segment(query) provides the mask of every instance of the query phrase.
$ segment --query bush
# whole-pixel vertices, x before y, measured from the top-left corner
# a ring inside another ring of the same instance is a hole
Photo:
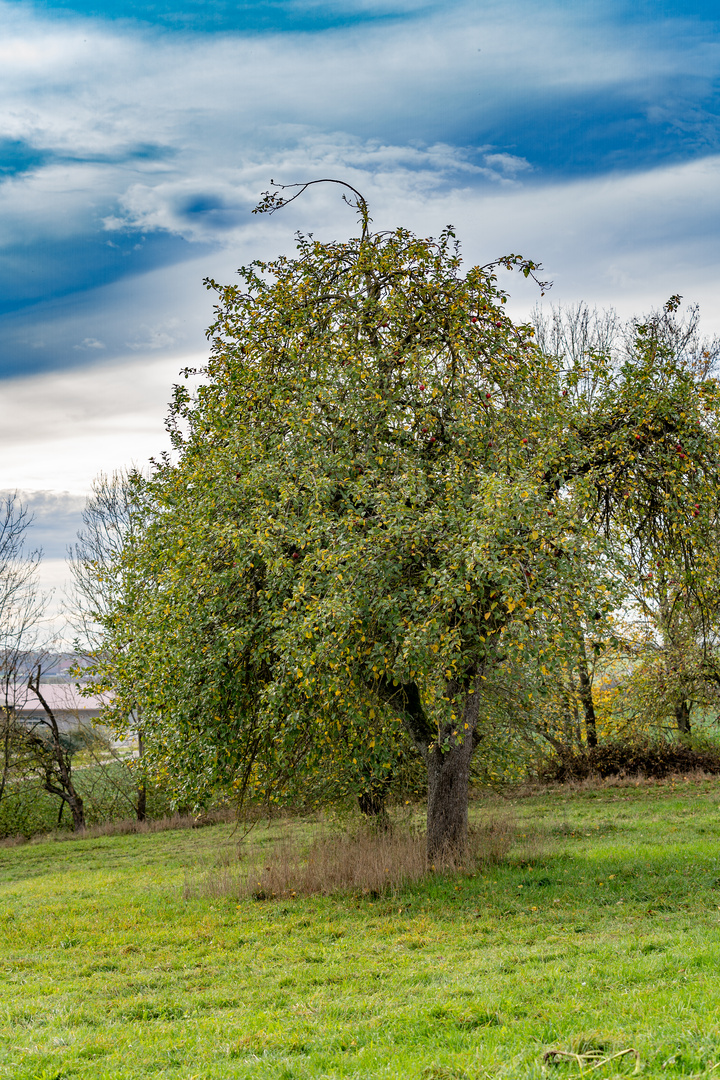
[[[720,774],[720,748],[710,743],[640,739],[610,741],[591,748],[570,748],[557,752],[543,763],[538,771],[538,779],[544,783],[583,780],[593,776],[606,777],[623,775],[662,778],[674,773],[686,773],[698,770],[713,774]]]

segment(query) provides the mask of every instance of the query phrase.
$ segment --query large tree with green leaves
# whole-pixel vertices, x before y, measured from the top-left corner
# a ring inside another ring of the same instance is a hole
[[[404,229],[372,234],[365,201],[353,191],[362,234],[348,242],[324,243],[300,236],[296,256],[244,267],[239,285],[219,286],[210,359],[196,395],[177,387],[169,420],[177,455],[159,463],[147,486],[142,534],[123,567],[131,599],[113,625],[117,717],[139,698],[144,712],[147,753],[158,770],[195,797],[219,784],[269,795],[281,788],[362,794],[380,790],[398,758],[411,746],[427,768],[429,857],[465,842],[471,756],[493,733],[492,703],[496,673],[528,657],[545,676],[576,646],[578,622],[603,629],[606,613],[618,603],[600,529],[583,525],[627,472],[627,450],[650,461],[662,456],[664,434],[646,434],[639,445],[627,400],[634,392],[630,375],[601,406],[566,389],[579,382],[534,345],[532,329],[509,320],[496,273],[499,264],[534,276],[537,266],[515,256],[464,271],[452,228],[435,240],[417,238]],[[260,207],[273,210],[285,201],[276,191]]]

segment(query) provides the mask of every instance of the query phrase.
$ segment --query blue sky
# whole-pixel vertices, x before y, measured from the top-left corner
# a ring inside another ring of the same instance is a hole
[[[353,219],[334,193],[320,190],[270,220],[249,214],[271,177],[288,182],[327,175],[349,179],[367,195],[377,227],[402,223],[426,235],[454,223],[468,259],[484,261],[511,249],[540,260],[556,284],[546,301],[613,305],[626,315],[656,306],[677,291],[701,306],[708,331],[720,329],[717,299],[720,282],[720,21],[716,2],[509,0],[504,3],[402,0],[130,2],[0,2],[0,388],[5,416],[0,431],[0,487],[27,491],[39,517],[36,531],[60,580],[62,555],[95,472],[144,460],[165,446],[162,419],[170,388],[181,366],[202,361],[212,302],[202,278],[228,280],[241,262],[291,249],[297,228],[330,238],[352,230]],[[519,316],[537,300],[526,284],[509,284]]]

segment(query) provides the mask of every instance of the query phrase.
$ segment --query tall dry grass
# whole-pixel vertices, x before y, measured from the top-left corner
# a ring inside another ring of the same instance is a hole
[[[472,871],[483,865],[500,862],[508,853],[517,830],[509,817],[499,816],[471,829],[467,848],[462,854],[450,853],[433,865],[428,865],[425,835],[407,828],[380,830],[363,829],[349,833],[325,833],[304,846],[290,832],[277,841],[269,857],[266,849],[242,845],[220,865],[185,879],[184,897],[225,897],[267,899],[348,892],[379,896],[420,880],[436,872]]]

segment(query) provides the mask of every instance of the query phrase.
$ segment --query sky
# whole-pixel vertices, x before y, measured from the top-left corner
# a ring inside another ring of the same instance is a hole
[[[44,549],[43,587],[56,589],[49,609],[56,619],[66,578],[65,559],[94,476],[133,464],[140,466],[169,446],[163,423],[172,386],[183,367],[203,364],[213,299],[203,280],[230,283],[238,266],[292,249],[296,230],[313,231],[320,240],[353,235],[354,217],[332,188],[318,187],[272,218],[249,213],[272,179],[289,184],[328,175],[349,181],[367,197],[376,228],[404,225],[425,236],[453,223],[470,264],[513,252],[538,260],[554,283],[542,304],[587,303],[628,317],[660,306],[673,293],[699,304],[705,331],[720,332],[720,14],[715,0],[504,0],[444,0],[157,0],[149,5],[132,0],[0,0],[0,491],[18,490],[36,515],[29,542]],[[510,312],[524,319],[539,298],[529,283],[509,278]]]

